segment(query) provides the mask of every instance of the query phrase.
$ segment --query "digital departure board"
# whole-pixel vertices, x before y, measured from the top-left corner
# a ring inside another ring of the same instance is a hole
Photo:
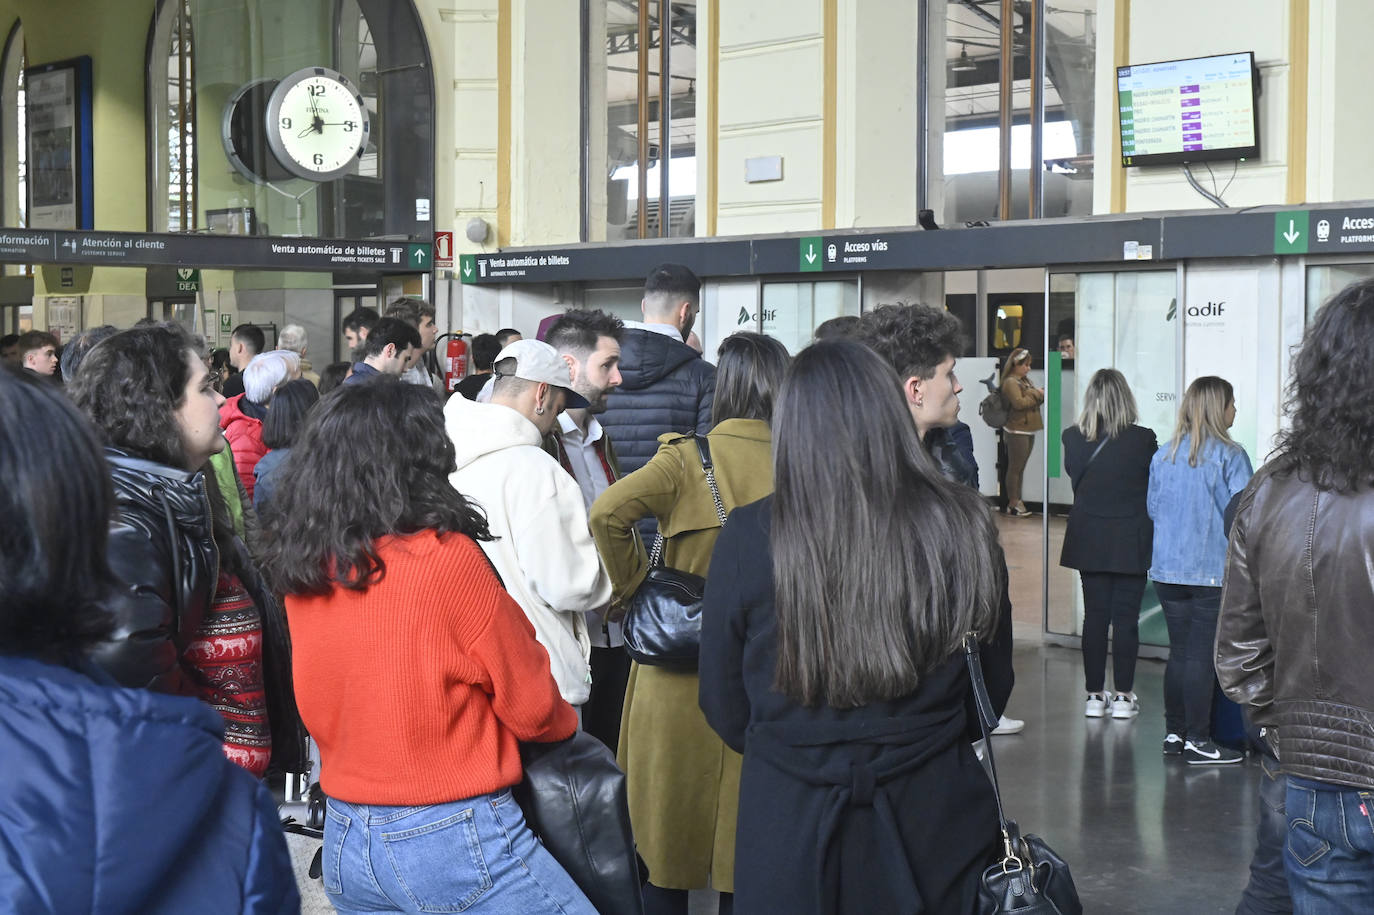
[[[1120,67],[1117,71],[1118,94],[1123,166],[1143,166],[1258,157],[1259,149],[1257,102],[1257,74],[1252,51],[1207,57]]]

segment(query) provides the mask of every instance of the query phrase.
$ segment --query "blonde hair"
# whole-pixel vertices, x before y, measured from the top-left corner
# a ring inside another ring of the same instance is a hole
[[[1209,439],[1216,439],[1228,448],[1235,445],[1226,428],[1225,414],[1227,407],[1235,400],[1232,384],[1217,376],[1202,376],[1192,382],[1184,394],[1168,455],[1169,461],[1175,461],[1183,436],[1190,436],[1189,466],[1197,467],[1199,455]]]
[[[1031,357],[1030,351],[1022,347],[1016,347],[1008,356],[1003,365],[999,381],[1004,382],[1010,375],[1013,369],[1018,367],[1024,362],[1028,362]]]
[[[1110,368],[1104,368],[1095,372],[1085,393],[1083,409],[1077,421],[1077,426],[1087,441],[1095,441],[1101,436],[1113,439],[1138,419],[1137,405],[1126,379],[1120,371]]]

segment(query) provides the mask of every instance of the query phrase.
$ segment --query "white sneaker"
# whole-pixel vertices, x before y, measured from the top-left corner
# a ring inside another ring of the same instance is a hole
[[[1100,718],[1104,717],[1107,711],[1107,700],[1105,695],[1101,693],[1089,693],[1085,705],[1085,716],[1089,718]]]
[[[1016,719],[1004,715],[1000,717],[998,726],[991,733],[994,735],[1007,735],[1019,733],[1025,728],[1025,721]]]
[[[1119,693],[1113,697],[1111,704],[1111,718],[1116,719],[1131,719],[1139,715],[1139,706],[1137,698],[1134,693],[1128,695]]]

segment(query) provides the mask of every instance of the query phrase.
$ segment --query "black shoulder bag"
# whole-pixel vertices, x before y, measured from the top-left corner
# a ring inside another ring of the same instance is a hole
[[[703,577],[661,565],[665,541],[661,530],[654,540],[647,576],[632,596],[622,626],[625,648],[631,658],[641,664],[691,670],[696,668],[699,656],[701,629],[701,614],[705,583]],[[694,435],[702,468],[722,527],[727,517],[716,481],[708,443],[704,436]]]
[[[996,773],[990,730],[998,721],[985,686],[976,637],[970,635],[965,638],[964,648],[984,744],[984,751],[998,812],[1002,841],[1003,856],[984,871],[980,879],[976,912],[980,915],[997,915],[1014,912],[1023,915],[1081,915],[1082,909],[1068,865],[1041,838],[1030,834],[1022,835],[1017,824],[1005,816]]]
[[[1093,461],[1111,439],[1108,437],[1102,439],[1076,476],[1071,476],[1072,489],[1076,493],[1082,480],[1086,474],[1089,467]]]

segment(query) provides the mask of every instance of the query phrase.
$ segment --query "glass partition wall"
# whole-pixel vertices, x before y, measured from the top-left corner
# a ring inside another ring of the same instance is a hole
[[[1063,430],[1076,422],[1083,395],[1094,372],[1107,366],[1121,371],[1129,383],[1139,410],[1139,424],[1153,429],[1161,443],[1171,437],[1181,392],[1182,325],[1178,307],[1181,267],[1158,270],[1050,272],[1046,283],[1053,326],[1045,328],[1049,353],[1046,377],[1047,403],[1058,403],[1058,409],[1046,411],[1045,481],[1051,500],[1044,517],[1045,606],[1044,629],[1048,636],[1080,637],[1084,604],[1077,573],[1058,564],[1072,492],[1058,446]],[[1143,653],[1150,654],[1150,646],[1167,646],[1168,640],[1157,597],[1149,587],[1142,602],[1140,634]]]

